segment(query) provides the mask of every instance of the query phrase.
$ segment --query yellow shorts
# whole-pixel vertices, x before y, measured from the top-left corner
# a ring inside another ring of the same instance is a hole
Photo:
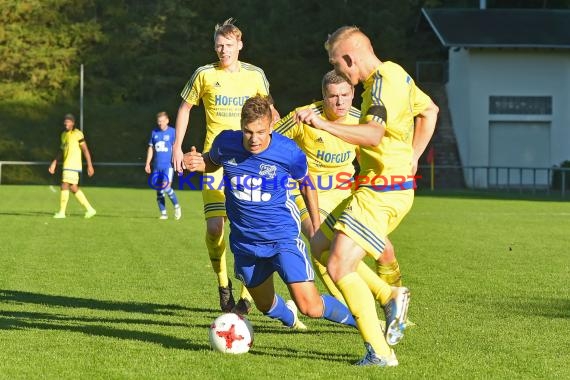
[[[380,192],[368,187],[359,187],[356,192],[341,203],[329,216],[321,226],[323,232],[331,241],[335,230],[341,231],[347,235],[369,254],[377,260],[384,250],[386,237],[396,228],[412,207],[414,196],[414,189]]]
[[[63,169],[62,174],[62,183],[66,183],[70,184],[75,185],[79,183],[79,176],[80,172],[75,170],[67,169]]]
[[[204,174],[202,181],[202,194],[205,219],[221,216],[226,217],[225,196],[223,188],[223,170],[221,168],[213,172]]]
[[[328,217],[331,212],[344,200],[352,194],[350,190],[336,189],[331,189],[333,190],[323,191],[318,193],[319,212],[322,220]],[[309,215],[302,195],[298,191],[294,194],[295,198],[295,202],[300,212],[301,221],[308,219]]]

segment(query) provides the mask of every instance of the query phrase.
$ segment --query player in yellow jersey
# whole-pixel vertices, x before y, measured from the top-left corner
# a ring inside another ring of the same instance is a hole
[[[247,99],[256,95],[269,95],[269,84],[263,71],[254,65],[239,61],[239,52],[243,48],[242,33],[233,23],[231,18],[220,25],[216,25],[214,35],[214,48],[220,61],[197,68],[181,93],[182,101],[179,108],[176,120],[176,138],[173,150],[173,159],[175,170],[181,174],[183,170],[183,159],[182,144],[188,125],[191,108],[203,101],[206,113],[206,136],[203,150],[208,151],[215,137],[223,130],[240,130],[241,108]],[[202,191],[206,224],[206,244],[213,269],[217,276],[221,311],[232,311],[247,315],[251,308],[251,297],[243,286],[238,304],[234,301],[231,282],[228,277],[226,262],[226,247],[224,237],[224,226],[226,218],[225,200],[223,189],[219,189],[223,173],[221,169],[206,175]],[[280,118],[272,105],[273,120]]]
[[[60,209],[53,217],[57,219],[61,219],[66,217],[66,209],[69,198],[69,191],[75,194],[76,198],[79,202],[86,210],[84,217],[91,218],[96,214],[96,210],[91,206],[84,194],[78,185],[79,181],[79,175],[82,171],[82,152],[85,157],[87,164],[87,170],[89,177],[93,176],[94,171],[89,150],[85,141],[83,133],[79,130],[75,129],[75,117],[71,114],[64,115],[64,124],[65,130],[61,135],[61,151],[52,162],[48,170],[52,176],[55,172],[58,160],[63,158],[62,177],[60,200]]]
[[[356,320],[367,351],[365,356],[357,365],[395,366],[399,363],[389,344],[397,344],[402,337],[409,298],[408,289],[400,287],[393,288],[377,276],[376,287],[372,292],[356,269],[367,252],[378,258],[383,252],[387,235],[395,229],[412,206],[414,194],[413,189],[418,159],[425,149],[434,132],[438,109],[428,96],[419,89],[409,75],[397,63],[383,62],[375,55],[370,40],[357,27],[342,27],[330,36],[325,46],[328,52],[329,60],[337,72],[354,85],[362,81],[364,89],[360,124],[356,127],[324,120],[309,110],[297,112],[297,120],[326,131],[346,141],[360,146],[361,177],[357,181],[360,185],[353,195],[336,208],[311,241],[313,253],[318,256],[331,246],[327,270],[341,292]],[[386,338],[382,334],[376,313],[375,298],[383,305],[386,316]]]
[[[307,155],[310,174],[317,181],[314,185],[318,193],[321,222],[324,222],[331,212],[345,199],[351,195],[352,188],[351,184],[355,171],[353,164],[358,146],[349,143],[325,131],[313,128],[309,125],[297,123],[295,118],[296,112],[309,108],[322,118],[331,121],[351,125],[359,124],[360,110],[352,106],[355,88],[333,70],[324,75],[322,81],[322,90],[323,100],[303,107],[299,107],[277,122],[274,126],[274,131],[282,134],[294,140]],[[343,301],[342,295],[336,287],[327,272],[326,267],[322,264],[312,254],[312,261],[318,275],[329,292],[338,299]],[[306,207],[300,193],[295,192],[295,201],[301,213],[302,226],[303,234],[309,239],[310,223]],[[377,264],[381,269],[383,265],[381,260],[387,257],[393,257],[393,251],[391,243],[386,238],[386,247]],[[397,275],[391,277],[400,280],[399,269]],[[386,279],[384,274],[380,277]]]

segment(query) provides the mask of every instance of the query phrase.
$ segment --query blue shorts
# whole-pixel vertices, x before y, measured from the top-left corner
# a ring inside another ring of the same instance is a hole
[[[172,183],[173,179],[173,168],[171,167],[169,168],[156,168],[152,170],[151,176],[154,183],[158,185],[161,183]]]
[[[314,281],[314,274],[311,263],[308,257],[304,242],[299,237],[289,243],[270,243],[266,245],[244,244],[240,244],[239,250],[233,247],[235,277],[244,283],[247,288],[254,288],[260,285],[276,271],[286,284],[301,282]],[[257,253],[263,251],[261,255]]]

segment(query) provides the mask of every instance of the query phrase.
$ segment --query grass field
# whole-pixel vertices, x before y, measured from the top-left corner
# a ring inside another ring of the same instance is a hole
[[[409,317],[419,326],[409,331],[396,350],[401,366],[392,369],[356,368],[350,365],[365,353],[357,331],[318,320],[303,319],[310,329],[308,333],[293,333],[256,311],[250,316],[255,332],[255,344],[250,353],[240,356],[220,355],[209,349],[207,332],[210,322],[219,314],[216,286],[204,246],[200,193],[187,191],[179,192],[184,214],[182,221],[158,221],[154,192],[142,189],[83,188],[100,214],[86,221],[76,201],[70,198],[69,217],[63,221],[50,218],[58,205],[59,193],[46,186],[0,186],[0,378],[154,378],[225,379],[278,378],[282,379],[449,378],[570,378],[570,202],[563,202],[418,196],[412,212],[392,236],[406,282],[413,294]]]

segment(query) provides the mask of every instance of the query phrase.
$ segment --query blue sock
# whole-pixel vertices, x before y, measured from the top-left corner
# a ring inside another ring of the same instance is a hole
[[[329,295],[322,295],[323,305],[324,309],[323,314],[323,318],[335,322],[351,326],[356,327],[356,324],[354,319],[348,308],[342,303],[335,298]]]
[[[159,209],[161,213],[166,213],[166,209],[165,202],[164,194],[163,190],[157,190],[157,201]]]
[[[280,320],[285,326],[292,327],[294,323],[294,315],[292,311],[285,305],[285,301],[278,295],[276,293],[274,303],[272,307],[268,312],[264,313],[267,316],[271,318]]]
[[[171,187],[167,187],[169,188],[164,189],[164,191],[168,196],[176,208],[178,206],[178,202],[177,197],[174,191]]]

